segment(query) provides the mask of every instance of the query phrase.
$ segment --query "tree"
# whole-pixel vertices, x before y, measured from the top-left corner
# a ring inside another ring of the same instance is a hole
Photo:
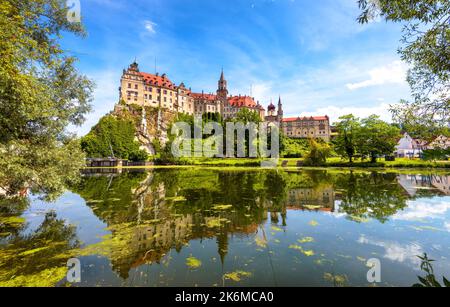
[[[304,164],[310,166],[320,166],[326,164],[326,160],[330,155],[331,149],[329,145],[325,143],[320,143],[313,139],[309,139],[310,145],[310,151],[305,157]]]
[[[287,158],[300,158],[306,155],[308,152],[310,145],[307,139],[296,139],[287,137],[284,133],[280,132],[280,149],[282,157]]]
[[[249,130],[245,130],[245,137],[242,139],[237,136],[237,132],[232,132],[235,133],[235,152],[237,153],[238,144],[243,145],[245,152],[245,156],[250,156],[250,146],[253,145],[257,148],[258,146],[258,138],[250,139],[251,129],[253,128],[252,132],[257,133],[258,131],[258,124],[262,122],[260,115],[255,111],[250,110],[246,108],[241,108],[237,113],[233,121],[235,123],[241,123],[249,127]],[[224,140],[226,140],[227,134],[227,130],[225,127],[224,132]],[[270,144],[270,139],[268,139],[268,143]],[[253,123],[255,125],[252,127]],[[270,138],[270,136],[267,137]]]
[[[258,124],[262,121],[259,114],[255,111],[250,110],[245,108],[242,108],[236,115],[235,119],[233,120],[236,122],[241,122],[245,124],[252,123]]]
[[[72,135],[67,133],[66,128],[69,124],[77,125],[83,123],[85,113],[89,112],[93,83],[79,73],[74,66],[75,58],[68,56],[58,44],[63,32],[70,32],[83,37],[85,33],[80,23],[72,23],[67,20],[67,9],[64,1],[54,0],[2,0],[0,4],[0,176],[0,190],[9,195],[14,195],[25,188],[31,188],[33,192],[42,193],[51,198],[62,192],[66,183],[79,177],[78,172],[84,161],[80,147]]]
[[[133,120],[125,118],[121,118],[110,115],[101,118],[97,125],[93,127],[89,134],[81,139],[81,145],[84,152],[91,158],[114,157],[122,159],[128,159],[134,161],[144,161],[148,158],[148,154],[144,151],[140,149],[140,144],[135,139],[136,129]]]
[[[335,139],[334,143],[336,152],[342,156],[348,158],[350,163],[353,163],[353,158],[357,152],[357,148],[360,143],[361,133],[361,124],[359,119],[350,114],[339,118],[339,122],[335,124],[338,131],[338,135]]]
[[[383,155],[391,155],[394,151],[400,137],[400,129],[381,120],[380,120],[379,116],[374,115],[362,120],[360,152],[361,154],[370,156],[372,164],[376,162],[378,156]]]
[[[413,94],[413,101],[402,100],[399,105],[390,107],[395,120],[403,125],[404,129],[420,132],[438,130],[444,127],[448,128],[450,120],[450,0],[357,0],[362,12],[358,19],[359,23],[367,23],[373,18],[381,17],[388,21],[404,23],[403,34],[401,41],[402,45],[399,50],[402,60],[411,65],[407,78]],[[440,132],[433,132],[434,136]],[[422,137],[426,138],[428,134]]]

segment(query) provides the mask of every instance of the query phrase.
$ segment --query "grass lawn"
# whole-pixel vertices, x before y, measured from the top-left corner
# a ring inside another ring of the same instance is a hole
[[[368,161],[360,161],[358,160],[351,163],[340,158],[328,158],[326,165],[319,167],[304,167],[307,168],[338,168],[342,169],[357,168],[368,168],[403,169],[419,168],[424,169],[450,169],[450,161],[437,161],[437,162],[417,160],[412,160],[404,158],[400,158],[395,161],[384,161],[384,159],[379,159],[378,163],[371,163]],[[183,167],[190,167],[195,166],[213,168],[259,168],[263,160],[259,159],[241,158],[243,159],[233,158],[192,158],[190,159],[183,159],[172,165],[158,165],[146,167],[144,168],[160,168]],[[304,160],[300,158],[281,158],[278,162],[278,167],[288,169],[298,169],[297,163]],[[143,168],[140,166],[134,167],[123,167],[126,168]]]
[[[340,158],[331,158],[327,160],[327,166],[336,167],[373,167],[396,168],[450,168],[450,161],[435,161],[437,162],[429,161],[425,161],[417,159],[398,158],[394,161],[384,161],[384,159],[380,159],[375,163],[371,163],[368,161],[356,161],[351,164],[347,161]]]
[[[404,158],[399,158],[394,161],[384,161],[384,159],[379,159],[377,163],[371,163],[368,161],[360,161],[358,160],[351,163],[340,158],[329,158],[326,165],[323,167],[333,167],[346,168],[350,167],[355,168],[376,168],[374,167],[383,168],[450,168],[450,161],[440,161],[432,162],[434,161],[412,160]],[[212,166],[221,167],[256,167],[261,165],[261,159],[253,159],[245,158],[241,159],[233,158],[198,158],[196,159],[185,159],[180,162],[180,165]],[[297,167],[297,163],[304,160],[300,158],[285,158],[287,159],[280,158],[278,164],[279,167],[284,167],[288,168]]]

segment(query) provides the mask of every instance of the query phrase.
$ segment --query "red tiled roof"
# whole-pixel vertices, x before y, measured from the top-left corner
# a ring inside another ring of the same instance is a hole
[[[191,93],[191,96],[195,99],[202,99],[206,100],[213,101],[217,100],[217,96],[213,94],[195,93]]]
[[[244,107],[255,108],[258,106],[257,105],[253,98],[248,96],[233,96],[229,98],[228,97],[228,101],[231,106],[236,107]]]
[[[148,85],[160,86],[163,87],[171,89],[175,89],[175,84],[169,79],[165,76],[158,76],[151,74],[142,72],[138,73],[144,78],[144,82]]]
[[[299,117],[285,118],[284,117],[283,122],[288,122],[303,121],[307,121],[311,120],[318,121],[322,121],[329,120],[329,117],[327,116],[317,116],[313,117]]]

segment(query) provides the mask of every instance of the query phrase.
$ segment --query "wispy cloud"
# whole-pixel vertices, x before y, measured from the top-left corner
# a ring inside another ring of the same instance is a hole
[[[400,61],[396,61],[392,63],[384,66],[371,69],[368,73],[370,77],[369,79],[360,82],[354,83],[349,83],[346,85],[348,89],[353,90],[374,86],[389,84],[401,84],[406,82],[406,74],[407,70],[406,65]]]
[[[420,266],[420,260],[417,255],[423,255],[423,250],[421,246],[417,244],[413,243],[409,244],[401,244],[397,242],[389,241],[383,241],[371,238],[366,237],[363,235],[358,239],[358,243],[372,245],[384,248],[385,251],[384,258],[394,261],[402,263],[409,263],[416,270],[418,270]]]
[[[71,42],[71,48],[87,54],[80,61],[80,70],[94,77],[98,85],[93,112],[79,134],[85,133],[90,123],[95,124],[98,117],[111,109],[118,98],[118,90],[121,71],[136,57],[142,71],[154,72],[156,66],[157,72],[166,73],[176,83],[184,82],[195,91],[216,91],[221,66],[224,67],[231,94],[251,94],[266,107],[272,98],[275,102],[281,94],[286,116],[297,116],[305,114],[329,115],[334,122],[342,114],[353,113],[361,118],[376,113],[384,119],[389,119],[388,105],[409,96],[409,88],[404,79],[396,50],[401,29],[394,24],[376,23],[362,26],[355,21],[359,10],[354,0],[324,0],[319,3],[311,1],[255,1],[253,9],[247,1],[231,0],[229,5],[217,6],[214,1],[195,1],[186,6],[182,0],[165,1],[155,0],[151,2],[140,0],[130,6],[126,0],[95,0],[85,3],[83,10],[89,35],[82,45]],[[123,8],[127,9],[127,19],[123,14]],[[172,17],[158,19],[157,15]]]
[[[426,219],[439,219],[443,220],[447,218],[447,217],[450,212],[450,202],[443,200],[432,201],[428,200],[425,202],[420,200],[409,202],[407,209],[397,213],[391,218],[395,220],[414,221],[418,221]],[[450,223],[448,223],[449,228],[450,227]]]
[[[156,29],[155,29],[157,26],[157,24],[149,20],[145,20],[144,22],[144,26],[145,30],[149,33],[154,34],[156,33]]]
[[[314,116],[320,114],[327,114],[330,118],[331,122],[335,122],[338,121],[339,117],[350,114],[352,114],[360,118],[366,118],[372,115],[378,115],[383,120],[388,122],[392,122],[392,116],[389,110],[389,104],[383,103],[382,104],[366,107],[360,107],[356,106],[350,107],[344,107],[333,105],[317,109],[310,112],[302,112],[299,116]]]

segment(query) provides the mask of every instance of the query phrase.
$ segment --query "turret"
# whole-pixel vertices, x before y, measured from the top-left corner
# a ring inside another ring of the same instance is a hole
[[[281,96],[279,96],[278,107],[278,116],[282,118],[283,116],[283,109],[281,100]]]
[[[283,116],[284,116],[283,112],[283,108],[281,100],[281,96],[279,96],[278,107],[277,116],[278,122],[282,122],[283,120]]]
[[[222,70],[221,75],[219,80],[218,82],[218,86],[217,95],[219,99],[226,100],[228,96],[227,83],[227,82],[225,79],[223,69]]]

